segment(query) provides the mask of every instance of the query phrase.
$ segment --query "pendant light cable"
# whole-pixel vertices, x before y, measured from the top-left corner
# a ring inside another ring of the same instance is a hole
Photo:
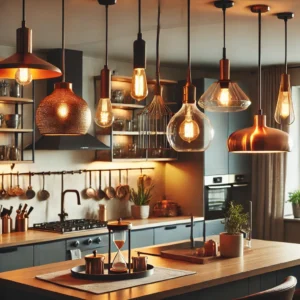
[[[223,58],[225,61],[226,57],[226,8],[224,5],[222,9],[223,13]]]
[[[160,80],[160,62],[159,49],[160,31],[160,8],[161,2],[162,1],[158,0],[158,7],[157,24],[157,31],[156,48],[156,94],[159,94],[159,96],[161,91]]]
[[[22,3],[22,26],[25,27],[25,0],[23,0]]]
[[[188,45],[187,44],[188,53],[188,61],[187,82],[190,83],[191,83],[191,61],[190,44],[190,0],[186,0],[188,1],[187,9],[188,7],[187,13],[187,17],[188,35],[187,39]]]
[[[65,0],[62,0],[62,71],[62,82],[65,82]]]
[[[284,19],[285,25],[285,72],[287,75],[287,18]]]
[[[106,48],[105,61],[105,65],[107,68],[108,64],[108,5],[104,6],[106,7]]]
[[[138,3],[138,20],[139,18],[138,23],[138,37],[141,37],[141,0],[139,0]]]
[[[261,100],[262,93],[261,92],[261,10],[259,10],[258,13],[258,32],[259,36],[258,47],[258,92],[259,108],[258,113],[259,115],[263,115],[262,105]]]

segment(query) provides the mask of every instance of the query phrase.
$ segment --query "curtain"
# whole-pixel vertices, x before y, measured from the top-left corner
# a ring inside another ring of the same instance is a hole
[[[284,214],[286,163],[287,157],[286,153],[276,154],[257,154],[253,155],[252,164],[252,190],[253,212],[253,237],[259,239],[279,241],[284,241]],[[280,75],[285,70],[281,67],[274,66],[263,69],[262,74],[262,108],[267,117],[267,126],[281,129],[287,131],[287,128],[282,128],[274,121],[274,116],[278,95],[280,83]]]

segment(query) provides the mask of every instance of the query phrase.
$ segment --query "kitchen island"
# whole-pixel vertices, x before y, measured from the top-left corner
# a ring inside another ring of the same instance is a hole
[[[97,295],[68,288],[36,279],[35,276],[70,269],[75,266],[84,264],[84,260],[69,261],[1,273],[0,277],[1,299],[107,299],[164,299],[168,298],[175,299],[200,299],[231,299],[269,288],[281,283],[287,275],[293,275],[300,279],[300,245],[287,243],[253,240],[251,249],[246,251],[244,257],[228,259],[220,259],[204,265],[194,264],[182,261],[168,259],[156,256],[149,256],[149,263],[156,266],[184,270],[194,271],[196,274],[178,278],[116,291],[104,294]],[[150,246],[139,250],[145,252],[153,250]]]

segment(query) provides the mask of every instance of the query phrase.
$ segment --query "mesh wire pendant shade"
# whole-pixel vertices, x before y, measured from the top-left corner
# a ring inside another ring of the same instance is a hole
[[[151,103],[142,110],[138,115],[139,135],[138,145],[144,156],[151,157],[159,157],[165,155],[164,151],[169,151],[170,147],[167,140],[166,133],[166,129],[169,122],[172,116],[172,112],[165,104],[162,97],[159,95],[155,95]]]
[[[82,135],[86,134],[91,123],[91,112],[86,102],[72,91],[72,83],[61,82],[63,83],[56,83],[53,93],[42,100],[37,109],[36,114],[36,123],[39,130],[42,135]]]

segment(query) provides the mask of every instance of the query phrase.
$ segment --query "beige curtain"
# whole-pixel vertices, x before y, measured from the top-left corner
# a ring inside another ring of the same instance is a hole
[[[283,222],[284,210],[285,180],[286,176],[286,154],[258,154],[253,155],[252,166],[252,189],[253,211],[253,238],[278,241],[284,241],[284,220]],[[280,82],[280,76],[284,69],[276,66],[263,69],[262,74],[262,107],[264,112],[267,116],[267,125],[274,128],[278,128],[287,131],[287,128],[282,128],[274,121],[274,114],[276,106]]]

